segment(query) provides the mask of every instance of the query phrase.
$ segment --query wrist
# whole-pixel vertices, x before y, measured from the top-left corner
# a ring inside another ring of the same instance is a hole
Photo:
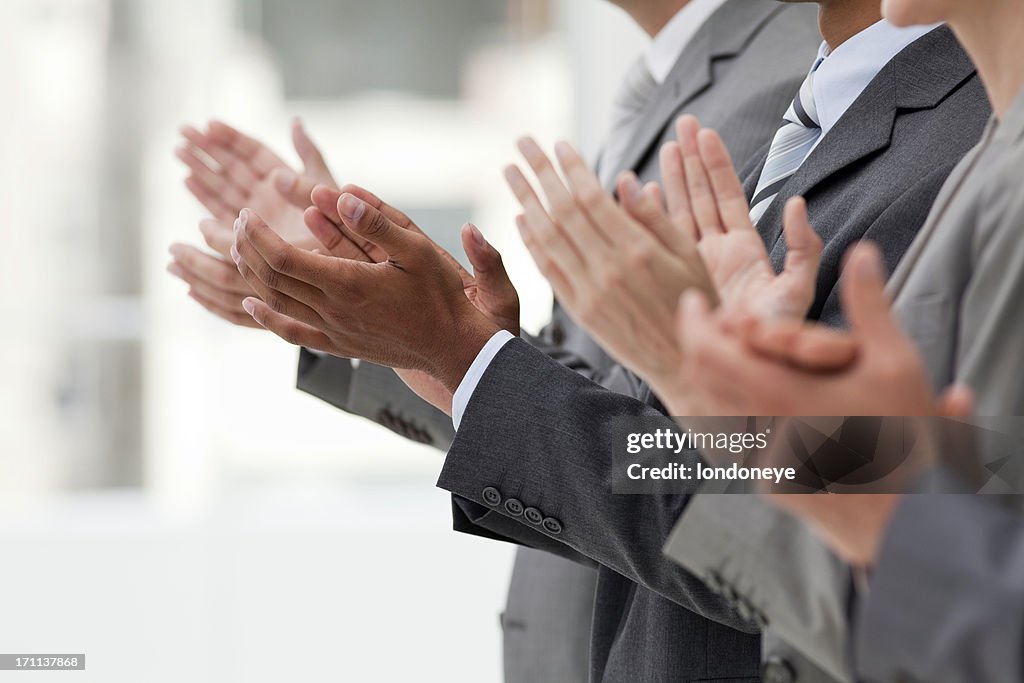
[[[430,373],[447,389],[454,394],[476,358],[487,343],[501,328],[473,309],[459,313],[450,327],[452,331],[436,354],[429,361]]]

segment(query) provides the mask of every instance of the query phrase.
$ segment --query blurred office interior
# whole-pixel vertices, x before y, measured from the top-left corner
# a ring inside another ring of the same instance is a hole
[[[565,136],[595,156],[619,78],[644,41],[625,15],[603,0],[4,0],[0,5],[0,315],[0,652],[85,652],[89,681],[497,681],[500,677],[500,613],[513,549],[451,532],[448,497],[434,487],[441,455],[305,396],[293,388],[297,351],[266,332],[236,329],[204,312],[166,272],[167,246],[174,241],[202,242],[196,227],[204,213],[181,184],[186,172],[173,156],[179,124],[219,117],[269,142],[289,160],[288,120],[301,116],[341,182],[358,182],[405,210],[443,244],[458,252],[457,228],[472,219],[502,251],[522,297],[524,327],[537,330],[549,313],[550,293],[518,243],[511,197],[500,178],[518,136],[530,132],[547,144]],[[33,680],[68,675],[32,673]]]

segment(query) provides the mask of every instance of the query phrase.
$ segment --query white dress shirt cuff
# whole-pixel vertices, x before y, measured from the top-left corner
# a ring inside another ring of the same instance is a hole
[[[464,413],[479,381],[497,354],[508,341],[515,338],[508,330],[500,330],[492,336],[477,355],[453,396],[452,405],[452,418],[454,427],[457,432]]]
[[[304,347],[308,352],[317,357],[321,358],[330,356],[332,354],[308,347]],[[358,368],[360,361],[359,359],[349,359],[350,362],[353,368]]]

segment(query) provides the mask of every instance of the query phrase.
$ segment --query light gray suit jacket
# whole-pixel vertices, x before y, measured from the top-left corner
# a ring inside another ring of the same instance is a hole
[[[820,41],[814,6],[786,6],[771,0],[729,0],[707,21],[681,55],[635,129],[629,155],[620,168],[634,170],[643,181],[660,180],[657,151],[664,142],[674,138],[673,120],[686,111],[719,130],[736,164],[742,166],[770,140],[807,71]],[[596,573],[591,567],[524,546],[517,553],[502,624],[504,633],[505,678],[509,683],[545,681],[587,681]],[[411,439],[446,449],[454,436],[450,419],[412,394],[390,369],[362,362],[354,371],[348,360],[303,353],[299,364],[298,387],[347,411],[375,421]],[[606,387],[632,395],[640,389],[634,377],[620,368],[556,303],[551,324],[537,337],[523,336],[554,359]],[[715,629],[724,629],[693,614],[694,624],[685,630],[712,640]],[[736,633],[725,639],[752,653],[758,648],[757,637]],[[740,656],[737,650],[721,653],[725,658]],[[683,676],[699,673],[697,666]]]
[[[857,672],[873,681],[1018,681],[1024,679],[1024,531],[1019,518],[997,507],[991,499],[950,495],[910,497],[897,513],[857,623],[856,639]],[[890,281],[895,313],[921,350],[934,386],[941,389],[956,381],[965,383],[975,391],[977,415],[1016,416],[1024,414],[1024,365],[1019,348],[1024,339],[1024,234],[1024,196],[1019,189],[1024,170],[1024,94],[999,126],[990,125],[981,144],[962,161],[945,185],[926,224]],[[692,570],[726,573],[738,592],[763,606],[775,628],[830,670],[849,671],[850,586],[844,569],[803,527],[772,512],[765,503],[748,496],[709,496],[693,505],[676,529],[666,550]],[[787,564],[780,556],[780,543],[803,548],[798,560]],[[778,524],[764,524],[766,513]]]
[[[940,682],[1024,681],[1024,521],[1020,496],[998,496],[912,495],[897,511],[856,626],[857,670],[877,681],[915,680]],[[983,143],[949,183],[944,204],[937,207],[932,222],[893,279],[894,305],[904,325],[920,346],[937,388],[955,381],[967,384],[976,394],[976,413],[985,416],[1024,416],[1024,313],[1024,192],[1024,92],[1002,122],[990,128]],[[1015,508],[1012,512],[997,505],[997,500]]]

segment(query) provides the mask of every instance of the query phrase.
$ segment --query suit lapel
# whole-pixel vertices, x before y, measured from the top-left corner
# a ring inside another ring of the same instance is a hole
[[[764,24],[773,16],[784,9],[774,3],[748,0],[729,0],[707,20],[682,53],[636,127],[629,146],[630,153],[623,159],[622,169],[636,169],[650,154],[652,146],[658,142],[675,114],[713,83],[712,65],[715,60],[733,57],[740,54]]]
[[[766,235],[771,245],[781,236],[782,212],[787,199],[796,196],[807,196],[819,185],[838,172],[871,155],[887,149],[891,142],[893,129],[900,112],[934,108],[944,100],[953,90],[974,73],[975,68],[948,28],[940,27],[914,42],[888,63],[826,136],[776,198],[760,221],[760,225],[773,226],[774,232]]]

